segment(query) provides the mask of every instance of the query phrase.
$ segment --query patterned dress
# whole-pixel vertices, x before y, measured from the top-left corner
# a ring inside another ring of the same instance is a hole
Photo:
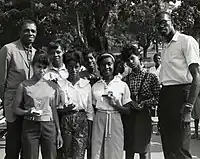
[[[160,88],[158,80],[155,74],[147,73],[147,72],[143,70],[140,71],[136,73],[133,72],[124,78],[130,89],[131,95],[132,100],[136,101],[138,103],[142,102],[140,101],[145,101],[145,105],[143,109],[139,110],[137,110],[133,108],[131,114],[129,115],[124,115],[122,116],[123,120],[125,137],[125,144],[124,146],[125,150],[130,150],[136,153],[144,153],[148,151],[151,137],[152,130],[151,117],[151,108],[156,106],[157,105],[158,105],[159,92]]]
[[[77,159],[84,159],[85,151],[87,146],[88,134],[88,120],[93,121],[94,111],[93,107],[92,106],[91,85],[90,85],[89,81],[81,78],[76,84],[72,85],[72,83],[71,82],[67,80],[63,81],[58,81],[58,83],[63,91],[65,92],[65,103],[66,105],[71,104],[73,103],[76,107],[72,110],[66,113],[62,116],[61,123],[61,130],[62,136],[64,140],[63,148],[64,154],[64,158],[71,157]],[[70,147],[68,143],[70,139]]]

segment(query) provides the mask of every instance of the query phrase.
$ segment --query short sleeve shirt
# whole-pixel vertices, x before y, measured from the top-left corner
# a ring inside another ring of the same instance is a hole
[[[154,66],[149,69],[149,73],[151,73],[155,74],[158,78],[159,81],[159,77],[161,66],[161,64],[156,70],[156,67]]]
[[[68,78],[68,71],[64,65],[63,63],[62,67],[58,68],[56,68],[52,66],[49,67],[48,71],[44,76],[45,79],[50,80],[63,80]]]
[[[88,80],[83,79],[81,78],[75,85],[71,85],[73,84],[67,80],[64,80],[58,81],[58,83],[62,90],[65,94],[65,105],[72,104],[72,103],[76,105],[74,109],[76,110],[80,110],[83,109],[86,111],[88,120],[93,120],[94,112],[92,104],[91,86]]]
[[[199,46],[197,42],[193,37],[183,34],[176,32],[172,39],[161,54],[161,64],[162,62],[160,73],[160,82],[164,85],[170,85],[187,84],[192,82],[192,78],[191,74],[189,70],[189,65],[195,63],[200,64],[200,61]]]
[[[35,81],[31,80],[26,80],[23,82],[22,82],[24,97],[24,109],[29,110],[27,109],[34,108],[37,110],[42,110],[42,115],[38,117],[34,117],[36,118],[33,120],[40,121],[49,121],[53,120],[52,109],[51,107],[56,105],[54,105],[56,94],[58,90],[58,86],[54,82],[43,79],[42,79],[35,83]],[[29,119],[29,118],[25,116],[25,118]]]
[[[121,103],[119,104],[124,105],[131,101],[130,92],[130,91],[127,84],[120,79],[116,77],[108,84],[107,85],[103,79],[102,79],[98,81],[93,85],[92,90],[93,100],[93,104],[96,105],[96,108],[102,110],[116,110],[111,106],[109,105],[107,99],[101,95],[109,94],[107,93],[110,91],[114,92],[113,93],[113,96],[117,98]]]

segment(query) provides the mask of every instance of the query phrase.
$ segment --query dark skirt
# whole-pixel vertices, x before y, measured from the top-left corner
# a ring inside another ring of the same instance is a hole
[[[124,128],[124,150],[128,150],[133,152],[134,153],[144,153],[149,151],[151,137],[152,131],[151,117],[150,112],[147,107],[144,107],[143,109],[139,111],[135,110],[132,111],[131,114],[127,115],[122,115],[122,119]]]

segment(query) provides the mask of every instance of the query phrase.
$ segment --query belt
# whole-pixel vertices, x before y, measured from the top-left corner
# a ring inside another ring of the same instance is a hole
[[[49,116],[48,117],[46,116],[38,116],[40,117],[34,116],[25,116],[24,119],[34,121],[53,121],[53,118]]]
[[[79,109],[81,110],[71,110],[65,113],[66,114],[74,114],[80,112],[85,112],[85,110],[83,109]]]
[[[112,122],[112,114],[119,114],[119,112],[115,110],[102,110],[98,109],[97,112],[104,113],[106,113],[106,121],[105,136],[105,140],[107,140],[107,138],[111,138],[112,134],[111,132]]]
[[[162,83],[162,87],[167,87],[165,88],[170,87],[174,87],[187,86],[192,84],[190,83],[184,83],[186,84],[181,84],[169,85],[163,85]]]

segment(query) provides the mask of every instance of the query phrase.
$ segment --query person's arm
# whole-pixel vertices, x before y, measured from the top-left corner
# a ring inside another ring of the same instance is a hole
[[[157,76],[155,74],[149,73],[149,75],[148,75],[150,79],[150,88],[149,88],[151,91],[153,95],[152,97],[147,100],[142,101],[140,104],[141,105],[145,105],[144,104],[148,106],[148,107],[152,107],[152,108],[158,105],[159,99],[160,86]],[[144,106],[140,106],[142,107]]]
[[[91,121],[93,121],[94,113],[94,109],[92,103],[92,92],[90,84],[89,83],[88,87],[87,91],[88,89],[88,95],[86,101],[87,99],[87,111],[86,109],[87,115],[87,119]]]
[[[199,96],[200,88],[200,68],[199,64],[194,63],[190,65],[189,68],[191,74],[193,78],[190,89],[188,98],[186,103],[184,103],[184,107],[185,111],[192,111],[193,105],[195,104],[198,94]]]
[[[56,126],[57,134],[57,147],[58,149],[62,147],[63,143],[62,137],[61,136],[61,132],[59,122],[58,115],[56,107],[58,107],[56,105],[52,105],[51,108],[52,108],[53,118]],[[57,102],[54,103],[59,104]]]
[[[88,147],[92,146],[91,145],[92,132],[92,128],[94,115],[94,109],[92,103],[92,90],[90,84],[88,87],[89,89],[88,88],[89,93],[88,91],[87,106],[87,112],[88,126]]]
[[[30,113],[31,115],[30,110],[25,110],[20,108],[21,102],[23,101],[23,97],[24,89],[23,84],[21,83],[18,88],[16,94],[15,99],[13,103],[13,110],[14,114],[21,116],[30,115]]]
[[[0,51],[0,97],[2,100],[3,102],[4,98],[4,92],[6,81],[7,76],[8,68],[10,64],[11,57],[11,53],[9,52],[7,47],[5,46],[4,45]]]
[[[131,101],[127,103],[122,106],[120,104],[118,101],[115,101],[115,102],[111,104],[114,108],[118,110],[121,114],[129,114],[131,111],[132,101]]]
[[[115,99],[115,97],[111,97],[110,104],[111,105],[121,113],[124,114],[129,114],[131,112],[131,108],[133,104],[135,104],[131,99],[131,95],[130,90],[127,84],[125,82],[124,85],[124,89],[121,101],[120,103],[119,99]]]
[[[183,45],[183,54],[193,79],[192,80],[191,86],[190,88],[189,95],[186,102],[183,104],[182,108],[181,113],[183,113],[183,116],[188,116],[185,114],[191,113],[193,106],[195,103],[198,95],[200,91],[200,64],[199,49],[199,45],[195,39],[191,37],[187,39],[185,39],[185,45]],[[187,119],[185,117],[184,120],[186,122],[189,122],[185,120]]]

